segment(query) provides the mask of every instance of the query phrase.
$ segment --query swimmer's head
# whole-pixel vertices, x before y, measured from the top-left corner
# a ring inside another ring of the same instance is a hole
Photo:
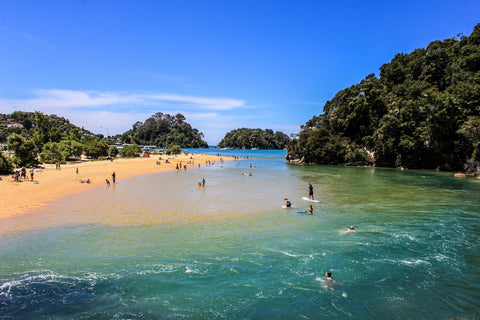
[[[350,226],[349,229],[350,230],[355,230],[355,227],[354,226]]]
[[[331,272],[329,271],[327,272],[326,273],[326,277],[331,277]]]

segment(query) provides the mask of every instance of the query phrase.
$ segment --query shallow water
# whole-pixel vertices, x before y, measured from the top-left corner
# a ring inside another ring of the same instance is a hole
[[[52,203],[47,209],[0,222],[0,319],[60,318],[105,319],[344,319],[447,319],[456,318],[477,319],[480,313],[480,276],[479,241],[480,185],[478,181],[452,178],[452,174],[372,168],[355,168],[287,165],[283,160],[284,151],[223,151],[244,156],[253,154],[256,158],[175,172],[147,175],[119,181],[115,187],[93,189]],[[313,184],[318,203],[312,216],[295,213],[308,205],[301,198],[306,195],[308,181]],[[325,289],[324,273],[331,270],[338,286]],[[291,199],[295,209],[281,209],[284,197]],[[357,233],[344,232],[349,225],[357,226]],[[205,189],[197,184],[204,176],[207,180]]]

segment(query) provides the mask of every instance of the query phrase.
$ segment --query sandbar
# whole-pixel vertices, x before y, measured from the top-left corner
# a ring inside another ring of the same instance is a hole
[[[148,158],[116,158],[112,160],[90,161],[85,161],[63,164],[57,169],[55,164],[45,164],[34,170],[34,179],[30,181],[30,171],[27,169],[27,178],[22,182],[13,182],[11,175],[1,175],[0,188],[0,219],[20,214],[24,214],[47,205],[50,201],[88,189],[106,184],[106,178],[112,183],[112,173],[115,172],[116,181],[140,175],[176,170],[177,163],[181,162],[181,166],[187,165],[187,168],[193,166],[205,166],[206,161],[233,160],[233,158],[199,154],[182,154],[177,156],[153,155]],[[167,158],[169,163],[166,163]]]

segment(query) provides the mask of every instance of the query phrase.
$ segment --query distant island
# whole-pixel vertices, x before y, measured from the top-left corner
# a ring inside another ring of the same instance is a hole
[[[288,146],[287,161],[294,162],[322,164],[371,165],[394,167],[473,171],[478,170],[480,158],[480,24],[477,24],[470,36],[459,36],[441,41],[433,41],[425,48],[416,49],[409,54],[399,53],[388,63],[381,66],[379,79],[372,73],[359,83],[340,91],[324,105],[323,114],[314,117],[301,126],[301,132]]]
[[[183,148],[208,148],[208,144],[203,139],[204,135],[197,129],[193,128],[185,121],[186,119],[183,115],[179,113],[174,116],[160,112],[157,112],[149,118],[143,123],[139,121],[134,124],[132,129],[117,137],[124,143],[135,143],[141,145],[154,145],[156,146],[177,145]]]
[[[263,129],[257,129],[241,128],[239,129],[235,129],[227,133],[217,146],[218,148],[247,149],[284,149],[290,141],[290,137],[282,132],[278,131],[275,132],[270,129],[261,130]]]

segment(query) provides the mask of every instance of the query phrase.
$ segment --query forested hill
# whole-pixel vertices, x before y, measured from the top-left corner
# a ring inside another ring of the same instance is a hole
[[[7,138],[12,134],[19,134],[23,136],[30,136],[36,133],[36,138],[46,142],[51,141],[58,141],[67,139],[71,131],[74,130],[83,134],[94,135],[89,131],[70,123],[68,119],[54,115],[45,115],[40,112],[30,112],[16,111],[10,114],[0,114],[0,142],[5,143],[7,142]]]
[[[208,144],[203,139],[203,134],[186,122],[186,118],[180,113],[174,116],[157,112],[143,123],[139,121],[134,124],[132,129],[121,135],[121,140],[125,143],[135,143],[141,145],[149,145],[164,146],[174,144],[184,148],[208,148]]]
[[[278,131],[274,133],[272,129],[257,129],[242,128],[229,131],[216,147],[221,148],[229,148],[240,149],[242,148],[251,149],[255,148],[260,149],[284,149],[290,141],[290,138],[282,132]]]
[[[314,117],[301,126],[301,132],[288,146],[287,161],[295,160],[307,163],[334,164],[378,165],[396,167],[460,170],[478,166],[480,155],[480,24],[477,24],[470,36],[462,36],[441,41],[433,41],[425,48],[416,49],[409,54],[398,54],[388,63],[381,66],[379,79],[372,73],[359,83],[340,91],[324,105],[323,114]]]

